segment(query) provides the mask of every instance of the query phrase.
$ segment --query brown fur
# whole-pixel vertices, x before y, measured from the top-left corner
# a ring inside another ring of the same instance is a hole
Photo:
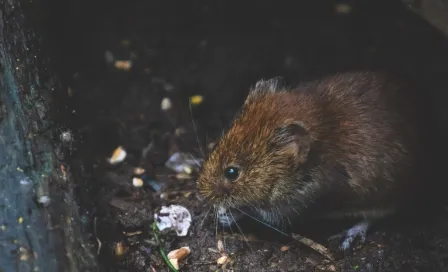
[[[378,210],[394,209],[408,196],[402,192],[417,179],[416,172],[422,139],[418,129],[422,118],[417,113],[417,99],[414,92],[378,73],[361,72],[339,74],[300,86],[292,90],[280,87],[277,80],[261,81],[251,90],[241,112],[205,162],[198,183],[199,192],[214,204],[225,207],[250,208],[260,211],[265,220],[276,221],[279,215],[287,216],[292,213],[302,214],[308,210],[320,210],[324,213],[338,212],[368,215]],[[232,165],[239,166],[241,170],[240,177],[234,182],[226,180],[223,174],[225,168]],[[287,130],[295,124],[302,126],[303,130]]]

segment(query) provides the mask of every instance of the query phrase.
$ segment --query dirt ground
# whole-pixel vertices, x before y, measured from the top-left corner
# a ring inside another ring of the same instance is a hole
[[[334,72],[360,68],[382,68],[401,71],[411,77],[421,78],[421,83],[432,88],[447,86],[448,70],[447,43],[437,32],[393,1],[345,1],[256,2],[215,1],[73,1],[65,7],[58,1],[51,2],[49,27],[52,31],[52,45],[72,99],[74,129],[78,136],[71,169],[77,178],[77,195],[86,230],[91,232],[92,244],[98,252],[103,271],[168,271],[155,243],[152,227],[154,211],[164,205],[176,204],[185,206],[192,213],[192,226],[187,237],[177,237],[171,233],[159,233],[165,253],[185,245],[191,248],[191,254],[181,262],[181,271],[219,271],[216,230],[212,215],[196,196],[194,173],[188,179],[181,178],[163,165],[174,152],[187,152],[198,158],[206,156],[210,144],[216,142],[241,104],[250,86],[262,77],[283,76],[290,85]],[[225,250],[232,260],[226,264],[227,271],[349,271],[448,271],[448,211],[434,223],[377,230],[369,236],[367,243],[335,261],[330,261],[314,251],[268,229],[248,224],[244,231],[250,242],[243,241],[236,230],[227,230],[223,238]],[[125,162],[111,166],[106,160],[119,145],[127,151]],[[137,166],[145,169],[144,187],[138,189],[132,185],[133,171]],[[201,95],[205,99],[200,105],[189,107],[189,98],[193,95]],[[162,111],[161,105],[163,98],[169,98],[172,104],[170,110]],[[315,239],[326,245],[325,235],[315,235]],[[162,191],[154,191],[161,185]]]

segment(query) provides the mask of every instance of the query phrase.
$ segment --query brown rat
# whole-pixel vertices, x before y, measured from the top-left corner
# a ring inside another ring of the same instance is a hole
[[[282,86],[279,78],[260,81],[251,89],[240,113],[206,160],[198,180],[199,192],[229,219],[228,208],[253,217],[274,226],[285,218],[308,216],[333,216],[348,215],[360,217],[361,223],[348,231],[342,247],[348,248],[354,237],[360,235],[364,238],[370,220],[392,213],[413,200],[413,190],[421,180],[422,159],[427,149],[424,144],[426,140],[424,125],[426,117],[422,115],[422,102],[417,93],[384,74],[372,72],[348,72],[331,76],[290,89]],[[234,217],[234,212],[229,216]]]

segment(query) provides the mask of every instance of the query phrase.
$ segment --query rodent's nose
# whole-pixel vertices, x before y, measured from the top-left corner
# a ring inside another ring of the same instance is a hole
[[[229,195],[230,195],[231,191],[231,184],[228,182],[219,182],[215,185],[214,190],[215,194],[220,196]]]

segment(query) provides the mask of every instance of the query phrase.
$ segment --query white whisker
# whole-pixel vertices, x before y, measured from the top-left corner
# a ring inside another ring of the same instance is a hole
[[[202,147],[200,143],[199,138],[197,131],[195,122],[193,117],[192,110],[191,101],[189,101],[189,107],[190,115],[192,123],[196,138],[198,146],[200,150],[202,157],[205,158],[205,153],[203,151]]]
[[[286,236],[291,237],[291,236],[280,230],[270,225],[265,222],[263,222],[263,221],[252,216],[241,210],[237,208],[234,209],[236,209],[240,212],[244,214],[254,220],[274,230]]]
[[[199,226],[199,229],[202,229],[204,223],[207,218],[207,217],[209,213],[213,207],[214,206],[210,206],[210,207],[204,216],[204,217],[201,222]]]
[[[244,234],[242,230],[239,226],[233,215],[229,209],[229,212],[232,218],[235,223],[235,224],[239,230],[241,234],[246,242],[246,243],[249,247],[251,251],[253,251],[250,245],[248,240]]]

